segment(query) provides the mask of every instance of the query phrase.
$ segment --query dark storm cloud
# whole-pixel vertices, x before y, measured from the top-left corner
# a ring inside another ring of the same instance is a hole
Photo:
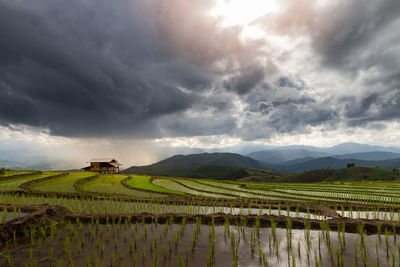
[[[305,81],[295,81],[292,79],[288,77],[281,77],[278,82],[278,86],[282,87],[286,87],[295,88],[299,90],[301,90],[306,86],[304,82]]]
[[[38,121],[38,118],[35,116],[36,112],[34,106],[30,100],[18,95],[15,95],[10,87],[3,83],[0,83],[0,121],[8,121],[18,123],[25,123],[27,124]]]
[[[280,34],[288,34],[294,36],[306,34],[311,37],[312,46],[318,54],[322,56],[323,64],[328,66],[341,68],[358,67],[353,65],[354,61],[358,61],[363,59],[363,54],[368,49],[372,48],[379,53],[379,46],[370,47],[372,42],[378,40],[382,41],[382,32],[389,30],[392,34],[396,34],[396,27],[393,27],[393,23],[399,20],[400,2],[396,0],[383,0],[379,1],[371,0],[341,0],[319,5],[314,0],[301,0],[299,1],[292,1],[287,5],[282,13],[277,15],[272,26],[266,25],[272,28]],[[259,23],[266,23],[263,19],[259,19]],[[379,43],[384,46],[384,41]]]
[[[232,91],[238,93],[239,95],[243,95],[248,93],[250,91],[263,80],[265,73],[264,74],[264,69],[260,66],[254,66],[249,68],[245,68],[244,70],[240,71],[240,73],[234,76],[229,79],[224,81],[224,86],[228,91]]]
[[[335,72],[340,76],[344,77],[352,84],[343,84],[341,80],[327,80],[328,86],[337,91],[331,95],[330,105],[334,115],[332,121],[339,119],[344,120],[348,126],[366,126],[380,122],[399,119],[400,110],[397,97],[400,90],[400,76],[398,70],[400,66],[398,59],[400,55],[400,49],[398,45],[400,41],[400,2],[395,0],[387,0],[377,1],[371,0],[331,1],[319,6],[314,0],[289,1],[281,13],[274,16],[264,17],[256,22],[275,34],[300,38],[308,37],[313,53],[313,57],[319,59],[320,68]],[[294,86],[284,78],[279,81],[279,85]],[[315,112],[321,105],[321,99],[307,106],[315,106]],[[273,110],[270,105],[264,105],[262,109]],[[331,117],[320,115],[323,120]],[[327,78],[320,76],[321,81]],[[307,116],[303,121],[307,122]]]
[[[399,18],[400,8],[400,2],[396,0],[387,0],[379,1],[370,0],[366,1],[348,1],[337,8],[338,15],[334,16],[327,16],[325,20],[321,22],[322,26],[318,31],[314,32],[314,46],[324,57],[325,64],[343,68],[343,64],[351,64],[353,60],[362,54],[368,48],[370,43],[380,36],[382,30],[386,30],[393,22]]]
[[[19,124],[49,128],[51,134],[70,136],[98,136],[120,134],[125,131],[131,136],[136,134],[150,137],[157,134],[155,127],[157,117],[183,111],[189,108],[197,99],[196,91],[188,92],[179,88],[200,89],[210,85],[210,75],[196,64],[187,64],[184,60],[174,59],[175,50],[166,50],[162,45],[157,26],[153,21],[154,9],[151,2],[146,3],[139,1],[85,1],[73,0],[68,2],[43,0],[38,3],[18,1],[0,1],[0,96],[1,118],[0,123],[4,125]],[[149,129],[142,132],[143,127]]]
[[[239,133],[244,139],[249,140],[260,138],[278,133],[303,132],[310,126],[315,126],[324,125],[328,127],[332,126],[340,121],[339,116],[328,100],[319,99],[318,101],[304,92],[300,91],[296,88],[286,86],[283,87],[264,84],[253,91],[246,97],[245,102],[247,103],[246,114],[248,118]],[[278,81],[272,84],[280,84],[281,79],[278,79]],[[303,88],[307,88],[305,83]]]
[[[209,17],[208,12],[214,1],[159,0],[139,1],[133,0],[99,1],[71,0],[8,1],[0,0],[0,126],[25,125],[48,129],[50,134],[71,137],[121,137],[146,138],[217,135],[226,134],[249,140],[268,137],[275,133],[290,132],[304,132],[308,126],[332,126],[344,119],[350,125],[361,125],[399,118],[399,97],[398,52],[394,44],[399,31],[388,32],[396,21],[399,5],[397,1],[342,1],[325,9],[319,9],[310,1],[289,2],[288,11],[278,16],[270,28],[283,35],[309,35],[313,52],[321,61],[321,66],[348,75],[357,76],[360,71],[377,68],[378,75],[367,76],[360,83],[368,89],[368,93],[341,96],[315,94],[299,73],[291,73],[281,66],[281,56],[264,40],[241,40],[241,26],[221,27],[219,18]],[[382,37],[377,44],[374,35]],[[381,45],[390,49],[377,49]]]
[[[347,100],[347,105],[345,106],[345,110],[344,114],[348,124],[353,126],[358,125],[367,125],[365,124],[392,120],[396,120],[400,119],[400,89],[391,91],[385,92],[379,94],[377,93],[373,93],[357,100],[358,99],[351,99]]]
[[[227,110],[229,105],[227,99],[212,100],[213,96],[203,97],[202,92],[214,89],[218,75],[226,75],[233,71],[232,66],[245,65],[253,70],[251,56],[257,53],[259,44],[255,42],[242,43],[239,38],[240,27],[222,28],[218,26],[218,21],[206,15],[212,1],[191,2],[182,0],[164,1],[131,1],[127,0],[111,1],[94,1],[72,0],[67,2],[43,0],[37,2],[0,0],[0,107],[0,124],[6,126],[20,124],[49,129],[52,135],[91,137],[123,136],[152,138],[161,137],[163,133],[182,135],[203,135],[215,132],[221,133],[235,124],[232,119],[217,113]],[[196,103],[198,113],[202,108],[214,107],[214,113],[221,118],[211,123],[198,119],[196,125],[188,127],[191,118],[185,118],[184,112],[191,109]],[[240,90],[250,90],[263,76],[263,69],[238,74],[236,84]],[[225,59],[224,67],[215,68],[213,63]],[[171,117],[178,121],[170,122]]]
[[[151,126],[151,119],[157,116],[181,111],[189,107],[194,100],[194,96],[179,90],[176,85],[140,74],[143,68],[162,57],[157,43],[152,40],[153,36],[142,28],[151,27],[151,21],[147,17],[145,5],[137,4],[132,7],[125,0],[115,4],[108,1],[98,1],[94,3],[73,0],[67,3],[60,1],[41,1],[40,5],[18,2],[0,1],[0,66],[1,94],[6,96],[0,98],[2,124],[24,124],[49,128],[52,134],[71,136],[91,135],[98,136],[112,133],[119,128],[135,131],[140,126]]]

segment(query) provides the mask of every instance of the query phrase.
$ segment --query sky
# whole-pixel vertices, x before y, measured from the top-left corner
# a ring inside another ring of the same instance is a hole
[[[396,147],[400,140],[400,2],[396,0],[246,0],[113,0],[37,0],[0,0],[0,151],[30,149],[29,155],[37,154],[85,162],[95,157],[117,157],[126,164],[150,164],[166,155],[193,149],[229,149],[233,147],[299,145],[329,146],[344,142],[355,142]]]

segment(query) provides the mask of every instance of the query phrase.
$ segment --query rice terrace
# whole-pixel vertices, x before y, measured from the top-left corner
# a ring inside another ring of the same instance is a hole
[[[306,183],[262,182],[165,177],[123,174],[106,174],[91,172],[17,171],[3,170],[0,177],[0,205],[1,211],[0,237],[2,253],[1,266],[220,266],[225,264],[235,266],[398,266],[400,253],[400,215],[400,184],[396,181],[345,181]]]
[[[33,0],[0,0],[0,267],[322,267],[400,267],[400,0]]]

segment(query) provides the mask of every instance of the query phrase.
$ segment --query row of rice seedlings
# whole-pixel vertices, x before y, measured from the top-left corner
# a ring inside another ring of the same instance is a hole
[[[146,213],[159,214],[172,213],[195,214],[212,214],[219,213],[245,215],[251,214],[256,215],[270,214],[292,216],[310,218],[322,218],[322,214],[312,214],[308,209],[306,213],[299,213],[299,206],[294,213],[288,209],[282,210],[279,203],[277,210],[271,208],[270,203],[268,210],[259,208],[252,208],[252,201],[247,202],[248,207],[246,209],[243,205],[239,208],[235,208],[230,204],[225,204],[229,207],[223,207],[224,202],[218,203],[218,207],[215,203],[209,206],[198,206],[194,200],[193,204],[189,199],[183,206],[181,202],[174,202],[161,200],[149,201],[143,201],[139,200],[127,202],[114,200],[99,200],[92,197],[83,199],[78,197],[70,198],[58,197],[60,198],[27,195],[5,194],[0,194],[0,201],[4,203],[8,203],[25,205],[40,204],[60,205],[67,208],[75,213],[93,214],[98,215],[119,214]]]
[[[304,184],[280,184],[275,183],[263,184],[259,184],[255,185],[251,183],[245,188],[271,191],[278,190],[283,196],[290,195],[296,199],[300,199],[305,201],[310,200],[318,200],[340,202],[350,202],[366,204],[374,204],[378,203],[383,204],[387,204],[400,205],[400,195],[398,185],[394,183],[378,183],[357,183],[350,185],[335,185],[324,183],[320,183],[304,186]],[[391,187],[391,191],[387,189]]]
[[[239,183],[226,183],[207,181],[201,181],[209,189],[215,190],[231,194],[238,194],[238,197],[255,198],[261,197],[265,200],[276,200],[280,199],[284,200],[293,199],[307,201],[322,200],[320,201],[351,202],[369,204],[374,204],[378,203],[383,204],[400,205],[400,194],[397,185],[392,183],[359,183],[348,185],[314,184],[306,187],[301,184],[269,184],[255,187],[260,189],[266,189],[259,192],[245,188],[239,188],[243,193],[237,192]],[[74,192],[73,182],[80,178],[93,175],[89,173],[75,173],[63,178],[59,178],[59,181],[66,179],[66,181],[60,183],[53,181],[42,182],[34,186],[35,189],[47,191]],[[122,186],[119,181],[126,176],[121,175],[116,178],[117,182],[115,183],[109,179],[104,179],[100,178],[96,181],[89,183],[97,189],[91,192],[102,192],[105,190],[110,193],[133,195],[148,196],[149,194],[142,192],[134,192]],[[156,179],[153,183],[164,183],[177,185],[173,180],[167,179]],[[193,182],[189,180],[181,179],[182,183],[191,183],[190,186],[196,186],[200,189],[205,189],[197,182]],[[217,183],[221,185],[226,186],[226,190],[215,189],[214,187],[207,186],[207,182],[211,185]],[[212,194],[207,197],[221,197],[221,195],[216,194]],[[204,195],[207,193],[197,191],[196,195]],[[15,190],[15,183],[10,181],[7,183],[14,183],[10,186]],[[251,189],[255,186],[254,183],[249,183]],[[257,194],[265,194],[265,197]],[[159,186],[165,187],[165,184]],[[104,186],[103,180],[106,181]],[[184,191],[178,189],[177,191]]]
[[[60,172],[42,172],[44,173],[32,175],[14,178],[4,179],[6,180],[0,180],[0,191],[6,191],[21,190],[20,185],[26,182],[27,182],[43,178],[50,176],[54,176],[55,175],[60,174]]]
[[[21,215],[21,210],[20,208],[16,208],[14,207],[10,213],[7,208],[3,208],[2,212],[1,213],[0,223],[3,223],[7,221],[7,219],[10,220],[17,218],[19,218]],[[9,216],[10,215],[12,216]]]
[[[355,210],[350,206],[348,210],[346,210],[342,205],[340,208],[340,212],[337,207],[336,205],[334,208],[336,212],[338,212],[341,216],[356,219],[371,219],[378,220],[376,219],[385,220],[389,220],[393,222],[400,222],[399,209],[395,209],[393,206],[389,206],[385,207],[382,211],[378,206],[376,209],[362,208],[355,208]]]
[[[187,227],[185,218],[180,225],[172,225],[172,218],[163,225],[159,225],[156,218],[149,224],[142,222],[131,223],[128,219],[117,218],[111,219],[100,225],[99,220],[94,219],[88,224],[82,224],[78,219],[73,223],[64,221],[65,229],[60,231],[55,224],[31,228],[26,227],[23,232],[30,245],[22,250],[28,266],[38,266],[38,260],[42,254],[48,255],[51,264],[57,266],[61,264],[74,266],[83,261],[81,256],[85,255],[86,266],[128,266],[141,266],[150,262],[153,266],[157,266],[160,262],[170,262],[179,266],[190,266],[191,255],[195,255],[201,233],[201,223],[200,218],[191,226],[193,230],[191,238],[186,238],[190,243],[182,243]],[[251,228],[247,224],[247,219],[244,217],[234,225],[230,225],[227,219],[223,228],[223,240],[229,244],[233,266],[238,266],[240,261],[240,249],[247,249],[242,246],[247,244],[250,251],[251,259],[257,259],[260,265],[267,266],[273,262],[281,262],[281,253],[287,256],[287,266],[293,266],[306,261],[308,265],[323,266],[327,264],[342,266],[349,265],[344,256],[349,250],[348,244],[353,245],[354,264],[368,265],[370,257],[369,245],[363,225],[357,226],[358,236],[353,243],[346,242],[345,224],[341,225],[337,229],[330,229],[328,222],[321,222],[321,230],[316,237],[311,225],[306,223],[304,229],[304,237],[294,243],[292,224],[289,217],[286,222],[286,235],[277,235],[277,224],[271,219],[271,227],[261,234],[259,220]],[[375,242],[377,265],[382,264],[390,265],[400,258],[400,245],[396,243],[396,235],[387,228]],[[219,249],[216,245],[217,239],[222,236],[216,234],[216,227],[213,219],[208,227],[208,242],[207,251],[203,260],[208,267],[217,265],[216,257]],[[16,253],[5,252],[5,258],[9,266],[14,266]],[[333,241],[332,230],[336,230],[337,241]],[[324,257],[322,253],[327,248],[328,257]],[[286,251],[281,249],[281,244],[285,244]],[[384,257],[380,256],[382,250],[386,251]],[[15,245],[15,238],[9,242]],[[297,229],[296,238],[299,238]]]
[[[63,192],[72,193],[70,192],[76,193],[77,191],[75,190],[74,183],[78,180],[95,175],[95,173],[91,172],[72,172],[68,174],[68,175],[48,180],[42,181],[32,185],[30,188],[34,190],[36,190],[46,192]]]

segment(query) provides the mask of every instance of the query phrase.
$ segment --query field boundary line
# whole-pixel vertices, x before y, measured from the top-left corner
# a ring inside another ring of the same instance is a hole
[[[31,172],[22,174],[10,175],[11,176],[0,177],[0,180],[5,180],[19,178],[23,177],[36,175],[44,173],[41,171],[35,171]]]
[[[179,194],[175,194],[167,192],[160,192],[147,189],[140,188],[134,187],[128,184],[127,181],[132,178],[130,174],[129,176],[122,180],[121,179],[121,184],[125,187],[131,190],[136,190],[146,192],[159,194],[163,194],[171,196],[176,196]],[[151,177],[149,182],[154,185],[152,182],[152,178],[154,181],[154,177]]]
[[[20,184],[19,187],[20,188],[27,191],[32,192],[39,191],[37,192],[41,192],[43,191],[31,189],[30,186],[38,183],[43,182],[48,180],[57,178],[62,177],[69,175],[69,173],[67,172],[65,173],[58,174],[56,175],[48,176],[41,178],[33,180]]]

